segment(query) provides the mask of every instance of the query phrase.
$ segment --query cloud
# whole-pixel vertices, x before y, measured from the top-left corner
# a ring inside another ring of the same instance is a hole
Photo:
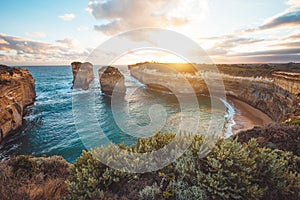
[[[288,0],[287,3],[289,6],[290,4],[292,8],[299,8],[300,6],[300,1],[298,0]]]
[[[43,42],[35,41],[24,38],[6,35],[4,34],[0,34],[0,53],[2,56],[1,61],[8,63],[6,64],[15,63],[24,64],[29,62],[36,63],[59,63],[66,62],[68,63],[74,60],[83,60],[89,54],[89,50],[83,49],[73,48],[76,43],[75,40],[69,39],[57,40],[57,44],[51,44]]]
[[[284,43],[280,43],[272,45],[270,46],[277,46],[292,47],[300,47],[300,42],[288,42]]]
[[[286,48],[284,49],[269,50],[261,51],[249,52],[241,53],[233,55],[234,56],[251,56],[268,55],[283,55],[296,54],[300,54],[300,48]]]
[[[220,37],[200,38],[200,40],[211,40],[216,41],[212,47],[207,50],[207,53],[212,56],[215,55],[225,55],[230,52],[232,48],[238,47],[242,45],[248,45],[265,41],[264,39],[250,38],[243,37],[239,37],[234,35],[228,35]]]
[[[74,19],[75,18],[75,14],[69,13],[70,14],[65,14],[57,17],[59,17],[59,18],[65,21],[70,21]]]
[[[259,55],[243,57],[235,56],[237,57],[228,57],[216,58],[213,60],[217,63],[282,63],[295,62],[299,62],[300,60],[300,55],[298,54],[290,54],[288,55]]]
[[[286,40],[300,40],[300,32],[299,32],[292,34],[284,38]]]
[[[29,32],[31,33],[26,32],[25,34],[30,37],[41,38],[45,38],[46,36],[47,35],[43,32]]]
[[[72,38],[66,38],[62,40],[56,40],[57,43],[70,48],[78,48],[79,44],[80,43],[76,40]]]
[[[300,1],[298,0],[289,0],[285,3],[290,6],[290,7],[283,12],[279,14],[274,16],[267,20],[267,21],[257,28],[253,29],[249,29],[245,31],[247,32],[253,32],[259,30],[266,30],[275,28],[288,27],[295,27],[300,25]]]
[[[51,45],[46,43],[28,40],[29,39],[25,39],[18,37],[10,36],[2,34],[0,34],[0,40],[5,42],[0,43],[0,50],[7,51],[14,50],[19,54],[37,54],[46,53],[46,51],[52,50],[54,47]]]
[[[283,12],[276,15],[268,19],[261,25],[255,28],[253,28],[247,29],[242,31],[242,33],[248,33],[260,31],[268,30],[276,28],[289,27],[296,27],[300,25],[300,0],[290,0],[286,1],[286,4],[290,6],[290,7]]]
[[[109,35],[115,34],[119,32],[143,27],[153,27],[182,26],[187,24],[191,21],[186,15],[190,13],[188,9],[198,9],[198,13],[204,12],[205,7],[203,3],[199,3],[199,1],[195,0],[190,0],[186,1],[182,0],[173,0],[171,4],[169,0],[142,0],[105,0],[100,3],[96,1],[90,2],[87,10],[97,19],[103,22],[99,25],[95,25],[94,29],[103,33]],[[185,5],[188,4],[189,6]]]
[[[297,9],[297,10],[289,12],[284,13],[269,20],[265,23],[258,28],[262,30],[269,29],[280,27],[295,26],[296,26],[300,25],[300,9]]]
[[[232,35],[230,36],[224,37],[223,41],[222,42],[215,44],[219,47],[224,48],[232,48],[240,45],[251,44],[261,42],[265,40],[263,39],[249,38],[245,38],[233,36]]]

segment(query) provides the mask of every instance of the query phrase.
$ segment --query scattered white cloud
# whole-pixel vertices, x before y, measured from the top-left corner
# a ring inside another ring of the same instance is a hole
[[[298,0],[288,0],[286,3],[292,7],[290,8],[300,8],[300,1]]]
[[[70,21],[74,19],[75,18],[75,14],[69,13],[66,14],[58,16],[59,18],[65,21]]]
[[[234,31],[233,33],[221,36],[202,38],[198,38],[199,42],[203,42],[208,44],[207,53],[213,58],[215,62],[223,62],[227,63],[242,62],[276,62],[280,61],[285,62],[300,62],[300,53],[299,44],[300,34],[299,30],[300,24],[300,0],[289,0],[285,2],[291,6],[282,12],[267,19],[260,25],[254,28]],[[291,34],[287,35],[282,34],[283,27],[287,34],[292,32],[290,31],[296,30]]]
[[[128,0],[105,0],[101,2],[95,1],[90,2],[87,9],[95,18],[102,21],[100,25],[94,25],[95,30],[102,32],[105,34],[110,35],[129,30],[144,27],[176,27],[188,24],[195,16],[191,10],[197,10],[197,13],[202,14],[207,8],[208,3],[202,3],[208,0],[199,1],[195,0],[174,0],[171,2],[167,0]]]
[[[296,9],[298,10],[288,11],[283,13],[271,18],[272,19],[266,20],[268,21],[258,28],[262,30],[275,28],[282,27],[286,27],[299,26],[300,24],[300,9]]]
[[[78,40],[71,38],[66,38],[62,40],[56,40],[56,42],[60,45],[62,45],[66,47],[74,49],[78,49],[79,48],[79,44]]]
[[[244,31],[245,32],[252,32],[263,31],[272,29],[277,28],[284,28],[295,27],[300,26],[300,0],[289,0],[285,3],[291,7],[288,8],[284,11],[280,13],[265,20],[266,21],[259,26],[255,28],[251,28]]]
[[[25,64],[29,62],[42,63],[68,63],[74,60],[83,60],[89,55],[89,51],[86,49],[82,49],[78,48],[78,44],[76,40],[70,39],[57,40],[56,44],[51,44],[19,37],[11,36],[3,34],[0,34],[0,51],[1,61],[8,64],[13,63],[18,63]]]
[[[25,32],[26,36],[38,38],[45,38],[47,35],[43,32],[26,32],[26,34]]]

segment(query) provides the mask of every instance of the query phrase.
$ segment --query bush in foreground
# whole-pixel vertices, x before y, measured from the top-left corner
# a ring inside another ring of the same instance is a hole
[[[240,132],[237,136],[239,142],[247,142],[253,138],[256,138],[257,142],[258,143],[260,147],[267,147],[273,149],[278,149],[286,151],[290,151],[294,154],[298,156],[300,156],[300,125],[292,125],[274,124],[270,124],[264,127],[256,127],[250,130]]]
[[[70,169],[70,176],[67,182],[69,193],[66,199],[299,199],[300,182],[298,173],[299,169],[297,165],[300,161],[298,157],[289,152],[259,147],[255,140],[250,140],[246,143],[240,143],[235,139],[219,140],[210,153],[204,158],[199,157],[199,152],[202,148],[205,140],[202,136],[196,135],[189,149],[178,159],[164,168],[154,172],[139,174],[132,174],[110,168],[93,157],[91,153],[87,152],[83,152],[83,154]],[[139,140],[136,146],[128,147],[120,145],[122,149],[127,150],[128,154],[132,152],[144,153],[163,148],[167,144],[174,138],[174,134],[165,134],[157,133],[153,137]],[[108,147],[95,150],[95,153],[106,157],[110,155],[116,156],[121,162],[126,162],[126,152],[122,151],[121,155],[113,145],[109,145]],[[137,161],[133,161],[131,165],[135,165]],[[154,159],[149,162],[156,162]],[[180,139],[184,140],[184,136]]]

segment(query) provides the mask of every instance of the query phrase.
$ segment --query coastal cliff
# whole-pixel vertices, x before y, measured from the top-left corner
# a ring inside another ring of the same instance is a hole
[[[163,70],[158,69],[164,64],[150,63],[141,63],[128,66],[129,69],[132,76],[149,87],[160,90],[166,90],[165,86],[173,91],[181,93],[187,93],[181,81],[177,81],[179,76],[183,76],[191,85],[196,93],[205,94],[209,94],[209,90],[203,77],[210,79],[210,83],[218,83],[219,79],[221,78],[224,84],[226,95],[233,96],[243,101],[260,110],[277,122],[280,122],[300,117],[300,64],[284,64],[262,65],[217,65],[219,73],[212,69],[210,65],[198,65],[200,70],[191,73],[191,68],[185,72],[176,73],[167,73]],[[210,89],[216,91],[223,88],[216,84],[214,85],[210,85]],[[167,64],[168,68],[173,64]]]
[[[90,82],[91,83],[94,79],[93,66],[91,63],[87,62],[83,63],[79,62],[72,62],[71,64],[72,68],[73,78],[73,84],[72,88],[76,89],[79,88],[86,90],[89,89]]]
[[[15,130],[22,125],[23,118],[24,112],[25,107],[34,103],[36,95],[35,88],[35,83],[33,78],[29,71],[25,69],[21,68],[12,68],[4,65],[0,65],[0,142],[7,136],[8,136],[11,131]]]
[[[297,82],[293,80],[289,79],[285,79],[286,85],[280,84],[282,80],[278,80],[277,77],[272,76],[271,78],[258,78],[252,77],[248,78],[242,77],[233,77],[226,75],[222,75],[227,94],[234,96],[243,101],[262,111],[272,118],[274,121],[279,122],[283,121],[300,116],[300,108],[299,110],[300,103],[299,98],[293,92],[292,87],[285,87],[287,86],[296,85],[300,86],[300,73],[298,74],[299,79]]]
[[[193,92],[204,94],[202,93],[208,93],[208,90],[206,86],[205,81],[195,74],[196,71],[193,69],[193,65],[189,64],[182,64],[185,70],[181,69],[177,64],[169,63],[151,63],[145,62],[147,63],[142,63],[128,66],[131,76],[132,76],[142,83],[151,88],[158,90],[170,92],[178,94],[185,94]],[[173,65],[177,65],[174,67],[173,69]],[[189,87],[189,83],[191,87]]]
[[[101,88],[101,91],[105,94],[112,95],[113,91],[118,94],[125,94],[126,90],[124,79],[124,77],[120,71],[116,68],[111,66],[106,66],[108,67],[103,67],[98,71],[99,75],[99,79]]]

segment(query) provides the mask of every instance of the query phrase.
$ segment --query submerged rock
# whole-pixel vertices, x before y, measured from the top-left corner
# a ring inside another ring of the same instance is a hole
[[[36,95],[35,86],[35,82],[32,76],[29,71],[23,68],[12,68],[4,65],[0,65],[0,141],[11,133],[11,131],[15,130],[21,126],[22,124],[24,112],[25,107],[34,103]]]
[[[106,66],[108,67],[103,67],[98,71],[99,75],[99,78],[101,89],[102,92],[109,95],[112,95],[113,91],[118,94],[125,94],[126,90],[125,82],[124,81],[124,77],[121,73],[117,68],[110,66]]]
[[[72,62],[71,64],[72,68],[73,78],[73,84],[72,88],[74,89],[79,88],[86,90],[89,89],[90,82],[91,83],[94,79],[93,66],[91,63],[87,62],[83,63],[79,62]]]

